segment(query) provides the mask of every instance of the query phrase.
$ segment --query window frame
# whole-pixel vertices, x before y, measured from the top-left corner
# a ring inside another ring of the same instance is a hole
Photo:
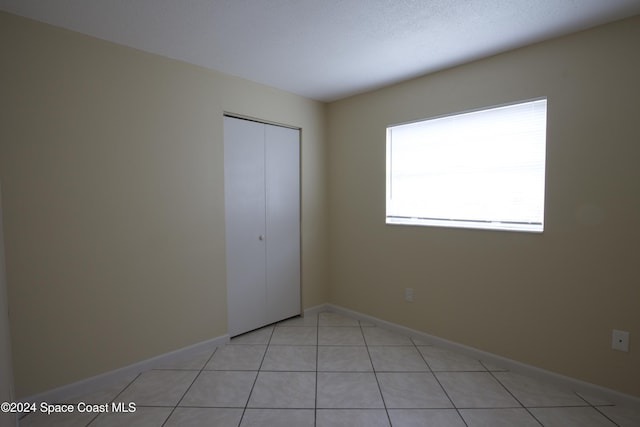
[[[543,233],[546,201],[546,170],[548,103],[548,97],[534,98],[458,112],[440,115],[418,120],[390,125],[386,129],[386,172],[385,225],[404,225],[475,229],[511,231],[534,233]],[[542,183],[541,218],[540,222],[519,222],[499,220],[473,219],[439,218],[406,217],[395,215],[390,215],[392,169],[392,143],[391,133],[394,128],[442,119],[450,118],[501,109],[507,107],[514,107],[529,104],[534,105],[544,100],[544,113],[542,134]]]

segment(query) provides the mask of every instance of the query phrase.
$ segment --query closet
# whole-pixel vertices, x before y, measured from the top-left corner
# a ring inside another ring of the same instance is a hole
[[[224,116],[224,164],[228,330],[231,337],[301,313],[300,288],[300,130],[228,116]]]

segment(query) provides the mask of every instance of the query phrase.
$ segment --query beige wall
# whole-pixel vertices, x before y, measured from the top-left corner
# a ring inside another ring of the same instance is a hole
[[[463,344],[640,397],[640,286],[640,126],[640,53],[640,16],[621,22],[529,47],[337,102],[329,104],[330,224],[331,302]],[[385,127],[391,124],[547,95],[548,101],[546,220],[544,234],[385,225]],[[612,328],[631,331],[631,352],[625,354],[610,349]],[[403,302],[404,287],[415,288],[415,303]]]
[[[2,101],[0,105],[0,170],[14,367],[18,397],[24,397],[226,333],[222,148],[222,115],[225,111],[302,127],[303,306],[307,308],[327,301],[530,364],[640,396],[639,359],[634,340],[640,332],[639,240],[640,187],[638,111],[640,60],[634,41],[640,39],[640,17],[494,57],[325,106],[272,88],[0,13]],[[384,225],[385,127],[389,124],[540,96],[549,98],[546,227],[544,235],[503,232]],[[609,349],[611,328],[631,331],[632,353],[620,353]],[[403,302],[404,287],[415,288],[415,303]],[[324,139],[330,140],[328,158]]]
[[[162,58],[0,12],[0,30],[2,98],[0,105],[0,178],[2,182],[8,286],[17,397],[24,397],[225,334],[226,316],[223,181],[223,112],[227,111],[302,128],[302,197],[303,305],[307,308],[327,301],[327,253],[325,105],[304,98],[202,68]]]

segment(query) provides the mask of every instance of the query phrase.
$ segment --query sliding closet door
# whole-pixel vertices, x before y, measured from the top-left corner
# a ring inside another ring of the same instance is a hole
[[[264,189],[265,164],[264,159],[264,125],[254,122],[225,117],[224,122],[225,145],[224,149],[225,177],[226,253],[229,335],[233,336],[259,327],[267,316],[265,267],[266,257],[264,236],[266,227],[265,218],[266,195]]]
[[[225,196],[228,315],[230,336],[234,336],[300,313],[300,234],[299,131],[292,129],[240,119],[225,117]]]
[[[267,323],[272,323],[300,313],[300,224],[299,131],[295,129],[266,125],[265,151],[266,177],[266,271],[267,293]]]

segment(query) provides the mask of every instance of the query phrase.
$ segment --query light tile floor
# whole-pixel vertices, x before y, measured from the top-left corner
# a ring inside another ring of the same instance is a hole
[[[52,415],[33,413],[21,419],[21,427],[44,426],[80,426],[103,427],[117,426],[168,427],[212,426],[219,427],[325,427],[334,426],[357,427],[415,427],[420,426],[455,427],[507,426],[586,427],[605,426],[640,427],[640,411],[617,406],[517,374],[485,362],[394,333],[367,323],[332,312],[323,312],[315,315],[291,319],[232,339],[229,344],[147,372],[91,394],[71,399],[70,403],[136,402],[135,413],[79,413]]]

